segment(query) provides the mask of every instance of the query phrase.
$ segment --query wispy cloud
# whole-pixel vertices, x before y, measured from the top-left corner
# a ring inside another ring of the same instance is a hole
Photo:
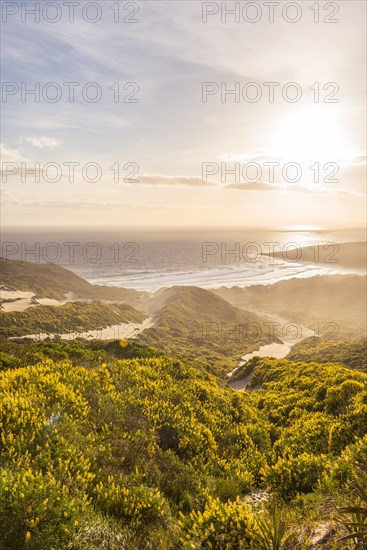
[[[45,148],[50,150],[54,149],[59,146],[61,142],[57,139],[53,137],[42,136],[40,137],[35,136],[33,137],[28,137],[23,140],[27,143],[30,143],[33,147],[41,149]]]
[[[312,193],[325,194],[334,196],[355,197],[364,197],[366,194],[340,189],[328,189],[320,185],[315,185],[311,186],[307,185],[296,185],[286,184],[282,185],[266,182],[257,182],[255,183],[247,182],[241,183],[233,183],[226,186],[227,189],[234,189],[244,191],[261,191],[291,193]]]
[[[153,185],[176,186],[205,187],[212,187],[216,185],[216,182],[212,181],[203,182],[202,178],[195,176],[183,176],[181,175],[175,176],[159,174],[146,174],[139,176],[139,183],[145,185]]]
[[[10,148],[5,145],[6,144],[1,143],[0,146],[0,153],[1,163],[10,162],[20,162],[24,160],[22,155],[20,151],[17,149]]]

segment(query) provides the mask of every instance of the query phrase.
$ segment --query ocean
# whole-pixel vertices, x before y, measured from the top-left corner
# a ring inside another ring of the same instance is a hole
[[[192,285],[204,288],[211,288],[268,284],[294,277],[307,277],[319,274],[353,273],[357,271],[339,266],[337,244],[345,242],[362,242],[366,240],[365,232],[361,230],[332,231],[261,231],[232,229],[220,230],[142,230],[124,229],[99,231],[95,230],[14,230],[2,230],[1,256],[11,259],[17,259],[40,263],[52,262],[64,266],[93,284],[100,284],[153,292],[161,288],[176,285]],[[315,263],[304,263],[300,254],[301,247],[312,246],[319,244],[326,246],[324,259]],[[273,251],[282,251],[282,257],[265,256]]]

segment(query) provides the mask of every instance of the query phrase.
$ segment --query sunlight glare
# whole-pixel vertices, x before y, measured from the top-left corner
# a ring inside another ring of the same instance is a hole
[[[283,118],[274,133],[274,144],[279,156],[288,162],[293,161],[308,163],[320,161],[331,162],[337,162],[343,155],[344,146],[341,126],[334,114],[323,105],[314,105],[307,108],[298,110],[298,111]]]

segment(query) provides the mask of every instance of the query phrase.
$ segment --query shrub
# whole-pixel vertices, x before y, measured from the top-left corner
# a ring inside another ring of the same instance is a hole
[[[317,456],[305,453],[296,457],[283,458],[279,458],[275,465],[270,468],[267,477],[267,481],[271,489],[283,499],[288,501],[298,493],[310,493],[317,485],[322,473],[327,465],[327,461],[325,455]]]
[[[73,495],[69,488],[58,481],[50,474],[42,474],[42,472],[34,472],[30,469],[21,471],[14,471],[10,469],[3,469],[0,478],[0,540],[4,548],[43,550],[51,548],[62,548],[78,525],[80,517],[89,504],[86,496]]]
[[[130,487],[117,482],[110,475],[106,482],[99,482],[96,486],[94,492],[96,506],[103,512],[118,519],[136,524],[144,523],[148,524],[153,523],[162,523],[167,519],[169,511],[167,503],[158,491],[143,485]]]
[[[181,541],[184,548],[189,548],[221,550],[222,549],[233,550],[241,548],[247,548],[253,539],[254,520],[250,510],[240,499],[223,503],[218,499],[209,498],[203,512],[199,511],[193,511],[187,516],[181,515],[180,525],[184,531],[184,535]]]

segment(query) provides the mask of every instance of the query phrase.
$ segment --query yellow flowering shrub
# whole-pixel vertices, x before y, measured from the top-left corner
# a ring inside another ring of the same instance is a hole
[[[325,455],[316,456],[306,453],[299,455],[300,456],[285,458],[279,458],[275,465],[270,467],[267,477],[267,482],[270,488],[284,499],[289,500],[298,493],[308,493],[315,489],[325,469],[331,466]]]
[[[121,483],[116,482],[111,475],[105,482],[99,482],[94,488],[95,505],[106,514],[114,516],[115,518],[136,524],[143,523],[149,523],[163,522],[169,513],[169,506],[158,490],[152,489],[143,485],[135,486],[125,486]]]
[[[253,392],[235,392],[214,376],[134,344],[91,342],[87,344],[50,343],[30,344],[34,357],[28,366],[29,353],[22,359],[16,343],[7,343],[6,369],[0,372],[0,546],[10,550],[89,550],[119,547],[133,550],[188,548],[241,549],[253,544],[254,514],[243,502],[253,488],[264,488],[286,501],[303,492],[342,490],[351,474],[353,460],[364,462],[366,455],[367,410],[367,375],[333,364],[308,364],[256,358],[250,366],[258,389]],[[54,348],[58,361],[50,359]],[[14,351],[15,362],[11,369],[11,355]]]
[[[22,550],[26,548],[51,548],[52,544],[56,548],[61,548],[69,539],[78,524],[78,520],[88,507],[89,503],[87,496],[78,494],[60,481],[55,479],[51,474],[33,470],[29,468],[20,470],[7,468],[2,468],[0,475],[0,508],[1,512],[0,531],[1,547]]]
[[[253,539],[254,523],[254,518],[249,508],[238,498],[234,501],[222,502],[218,499],[209,498],[207,503],[203,511],[193,511],[187,516],[181,515],[180,525],[185,533],[181,540],[184,548],[223,550],[234,550],[242,548],[248,548]]]

